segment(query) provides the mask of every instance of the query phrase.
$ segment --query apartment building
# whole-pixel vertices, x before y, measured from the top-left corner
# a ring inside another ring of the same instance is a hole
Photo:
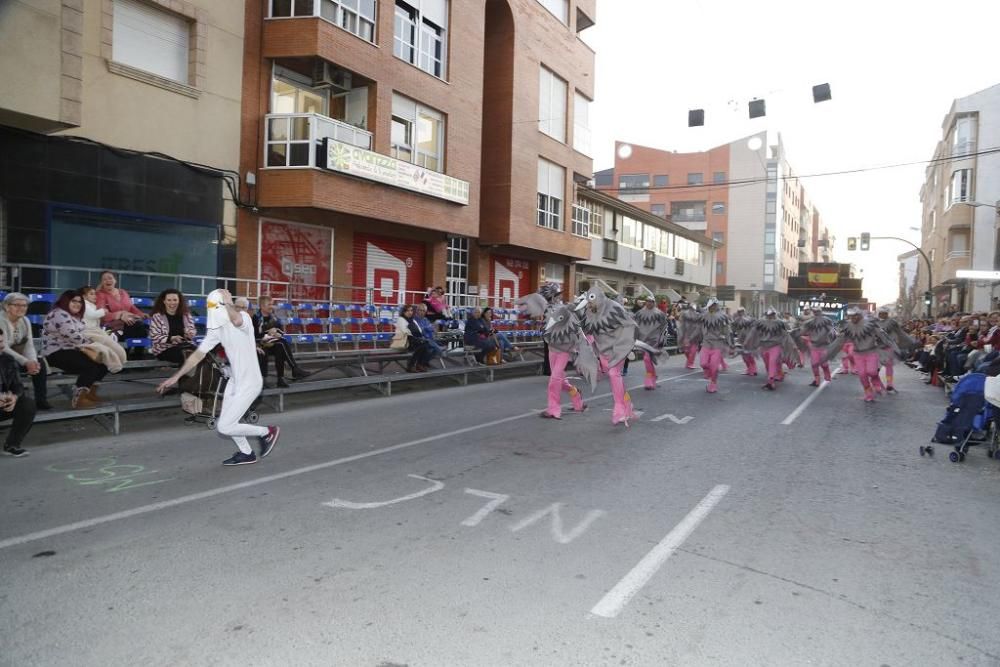
[[[0,4],[0,258],[7,263],[47,264],[159,273],[217,274],[235,268],[235,199],[241,196],[238,181],[239,131],[244,14],[242,2],[199,0],[12,0]],[[87,274],[62,272],[59,284],[80,284]]]
[[[628,298],[651,294],[674,303],[682,297],[696,303],[714,290],[716,255],[722,246],[698,231],[693,231],[682,225],[671,222],[669,218],[653,214],[601,191],[588,188],[579,188],[574,208],[574,220],[586,226],[575,231],[589,233],[592,246],[589,258],[576,264],[576,292],[580,291],[599,281]]]
[[[393,303],[416,299],[428,285],[445,285],[455,300],[488,298],[503,305],[535,289],[541,280],[569,281],[571,261],[589,256],[590,239],[574,233],[570,215],[574,175],[590,174],[588,106],[593,97],[594,53],[577,36],[594,22],[596,0],[488,0],[479,3],[444,0],[250,0],[246,3],[241,172],[252,175],[254,209],[240,211],[238,275],[294,284],[338,286],[331,298]],[[295,294],[309,296],[311,288],[302,287]]]
[[[933,305],[935,312],[954,305],[961,311],[995,309],[1000,292],[988,282],[973,282],[957,277],[957,272],[964,269],[993,271],[1000,268],[1000,251],[997,227],[1000,222],[1000,153],[978,154],[983,150],[1000,146],[1000,84],[953,101],[942,122],[942,136],[934,151],[933,160],[925,170],[925,180],[920,190],[920,200],[922,205],[921,248],[928,256],[932,265]],[[927,267],[921,264],[918,268],[917,285],[928,285]]]
[[[737,304],[757,313],[769,305],[794,311],[797,302],[788,296],[788,279],[797,274],[799,262],[819,257],[823,261],[831,261],[832,239],[814,204],[810,204],[805,189],[789,163],[781,137],[762,132],[699,153],[680,153],[616,142],[615,168],[595,173],[595,186],[657,216],[669,216],[672,222],[704,235],[720,245],[714,261],[714,285],[735,287]]]

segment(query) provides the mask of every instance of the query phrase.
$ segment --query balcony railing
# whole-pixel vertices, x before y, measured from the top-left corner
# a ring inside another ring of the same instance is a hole
[[[370,151],[372,144],[372,133],[368,131],[322,115],[310,113],[297,113],[293,114],[266,114],[265,119],[266,133],[264,162],[266,167],[315,167],[323,164],[324,160],[320,159],[323,148],[323,138],[330,138],[365,149]]]
[[[338,0],[269,0],[270,9],[268,19],[290,19],[308,17],[317,17],[335,25],[367,41],[374,43],[376,12],[376,0],[364,0],[349,2]]]
[[[971,250],[953,250],[946,253],[945,261],[956,259],[967,258],[971,257]]]

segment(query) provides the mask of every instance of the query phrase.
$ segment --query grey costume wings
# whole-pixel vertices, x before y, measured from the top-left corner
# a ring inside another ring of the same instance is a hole
[[[609,298],[599,288],[593,287],[584,294],[576,310],[582,310],[581,324],[584,334],[593,338],[598,353],[607,360],[608,366],[614,366],[624,361],[634,346],[636,324],[632,317],[622,305]]]
[[[702,339],[702,314],[693,309],[686,309],[681,311],[678,323],[678,344],[682,349],[694,344],[700,344]]]

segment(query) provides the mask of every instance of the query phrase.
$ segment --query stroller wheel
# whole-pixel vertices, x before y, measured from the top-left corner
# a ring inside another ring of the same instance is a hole
[[[254,410],[250,410],[246,416],[246,422],[251,424],[255,424],[259,422],[259,417],[258,413]]]
[[[954,463],[958,463],[961,459],[961,455],[958,451],[954,451],[949,453],[949,458],[950,462]]]
[[[920,446],[919,448],[919,452],[922,457],[929,453],[928,448],[924,446]]]
[[[209,429],[215,429],[216,423],[216,419],[214,418],[209,418],[206,423],[206,427]]]

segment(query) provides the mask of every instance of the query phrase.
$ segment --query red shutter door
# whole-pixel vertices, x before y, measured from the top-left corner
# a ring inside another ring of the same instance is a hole
[[[517,298],[527,295],[531,290],[532,262],[525,260],[498,255],[492,255],[490,267],[491,284],[489,288],[492,305],[503,308],[513,308]]]
[[[425,282],[425,262],[426,248],[423,242],[355,233],[353,260],[353,285],[362,289],[355,290],[354,301],[380,304],[397,305],[402,302],[415,303],[422,299],[427,286]]]

